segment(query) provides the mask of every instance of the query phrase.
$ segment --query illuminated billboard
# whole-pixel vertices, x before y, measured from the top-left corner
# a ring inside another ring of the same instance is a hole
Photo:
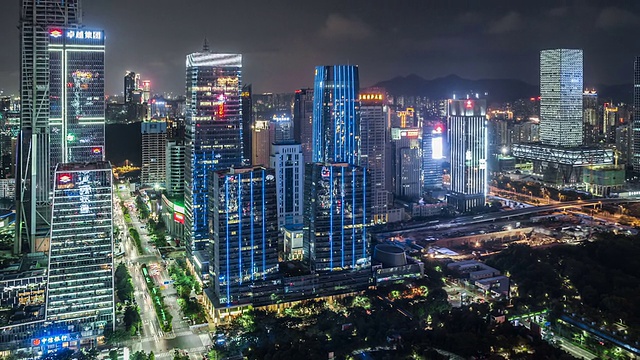
[[[431,142],[432,152],[432,159],[434,159],[438,160],[443,158],[444,157],[443,152],[443,139],[441,135],[434,135],[432,138]]]

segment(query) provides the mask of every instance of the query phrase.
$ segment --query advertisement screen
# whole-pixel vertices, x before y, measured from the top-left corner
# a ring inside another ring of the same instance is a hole
[[[432,159],[438,159],[438,160],[443,158],[443,140],[442,136],[434,135],[431,142],[432,150]]]

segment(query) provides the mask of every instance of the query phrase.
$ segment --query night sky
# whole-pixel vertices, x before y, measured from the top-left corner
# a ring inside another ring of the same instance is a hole
[[[107,90],[109,94],[122,93],[124,71],[132,70],[151,80],[153,91],[171,91],[181,95],[184,91],[185,55],[201,49],[203,37],[207,37],[214,52],[241,52],[244,57],[243,83],[252,83],[255,92],[289,92],[312,84],[313,66],[321,64],[350,63],[360,65],[361,86],[368,86],[378,81],[414,73],[426,78],[440,77],[453,73],[466,78],[517,78],[537,85],[539,49],[558,47],[581,48],[585,50],[585,85],[631,83],[634,57],[640,54],[640,0],[573,1],[565,0],[460,0],[456,1],[442,0],[341,0],[319,1],[282,0],[83,0],[84,22],[87,28],[104,28],[107,38]],[[19,67],[19,33],[17,28],[20,0],[2,0],[0,7],[0,88],[9,93],[17,92]]]

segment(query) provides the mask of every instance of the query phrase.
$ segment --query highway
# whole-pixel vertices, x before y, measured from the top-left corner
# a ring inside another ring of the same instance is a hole
[[[376,235],[384,236],[388,236],[401,234],[423,230],[438,230],[456,227],[507,219],[521,216],[557,210],[562,210],[579,208],[587,206],[593,206],[598,204],[617,203],[631,203],[640,202],[640,198],[636,197],[632,198],[609,198],[569,201],[560,203],[523,208],[480,215],[473,215],[457,217],[449,222],[443,222],[436,224],[431,224],[408,227],[399,230],[380,232]]]

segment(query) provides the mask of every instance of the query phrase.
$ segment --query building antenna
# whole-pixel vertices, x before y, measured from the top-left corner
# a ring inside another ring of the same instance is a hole
[[[210,50],[208,40],[206,36],[204,37],[203,48],[203,52],[209,52]]]

